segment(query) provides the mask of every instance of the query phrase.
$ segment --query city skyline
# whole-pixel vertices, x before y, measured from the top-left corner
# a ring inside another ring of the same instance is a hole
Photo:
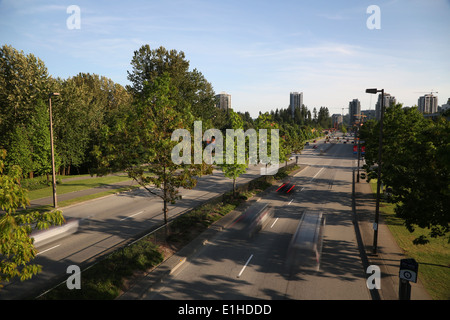
[[[23,0],[19,1],[5,0],[0,3],[0,33],[2,42],[28,54],[33,54],[44,62],[50,75],[54,77],[69,78],[81,72],[105,76],[124,86],[128,84],[127,74],[134,51],[148,43],[153,49],[160,46],[184,52],[191,69],[198,69],[212,85],[216,94],[225,91],[233,96],[234,111],[249,112],[253,118],[259,113],[289,107],[288,93],[296,91],[304,93],[304,103],[309,109],[327,107],[331,114],[341,113],[342,108],[348,108],[348,101],[359,99],[362,110],[375,110],[376,96],[364,93],[366,88],[382,88],[396,96],[397,102],[409,106],[417,105],[419,97],[434,90],[440,104],[445,103],[450,96],[450,80],[447,76],[450,66],[447,54],[450,50],[448,39],[450,32],[450,22],[447,18],[450,11],[450,2],[446,0],[384,1],[321,1],[317,2],[297,1],[270,2],[266,1],[233,1],[223,2],[202,0],[151,2],[133,0],[126,3],[103,1],[77,1],[74,7],[79,9],[78,21],[72,2],[51,0],[37,1]],[[378,7],[380,13],[371,10],[373,4]]]

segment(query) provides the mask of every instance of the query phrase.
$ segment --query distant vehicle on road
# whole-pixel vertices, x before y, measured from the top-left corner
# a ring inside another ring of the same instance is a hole
[[[294,184],[289,181],[284,183],[275,191],[278,193],[285,194],[289,194],[293,192],[295,187],[295,184]]]
[[[288,249],[286,264],[289,274],[292,275],[301,269],[312,269],[318,272],[320,265],[320,261],[322,249],[324,227],[325,225],[325,218],[321,211],[305,211],[300,220],[295,233],[290,242]]]
[[[307,146],[311,145],[310,144],[308,140],[305,145]]]
[[[317,149],[317,145],[315,145],[314,144],[313,149]]]

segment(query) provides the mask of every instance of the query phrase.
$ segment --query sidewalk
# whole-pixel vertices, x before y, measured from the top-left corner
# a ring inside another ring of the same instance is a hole
[[[372,254],[374,232],[373,227],[374,219],[375,215],[376,201],[371,189],[370,184],[365,181],[360,179],[359,183],[355,183],[355,199],[356,215],[362,240],[367,257],[369,265],[375,265],[381,268],[381,289],[379,290],[380,300],[399,300],[399,272],[400,260],[406,258],[403,251],[397,244],[390,231],[380,215],[378,226],[377,255]],[[420,269],[419,267],[418,282],[416,283],[411,282],[411,300],[430,300],[432,299],[423,286],[420,279]]]

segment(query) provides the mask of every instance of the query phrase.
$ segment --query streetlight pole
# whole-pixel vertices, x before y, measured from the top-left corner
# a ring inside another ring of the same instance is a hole
[[[53,135],[52,114],[51,96],[58,96],[61,94],[57,93],[50,93],[49,96],[49,107],[50,127],[50,131],[51,151],[52,171],[52,175],[53,195],[53,204],[54,208],[57,208],[57,204],[56,185],[55,164],[54,157],[54,152]]]
[[[383,128],[384,106],[384,89],[379,90],[375,89],[366,89],[366,93],[376,94],[377,92],[381,92],[382,98],[381,104],[380,119],[380,130],[379,139],[378,162],[377,185],[377,193],[376,204],[374,228],[373,249],[373,254],[377,254],[378,230],[379,214],[380,200],[381,182],[381,178],[382,148]]]
[[[358,138],[357,136],[358,142],[358,155],[357,180],[358,184],[360,181],[360,160],[361,156],[360,133],[360,129],[363,124],[363,118],[365,115],[360,114],[359,116],[360,118],[360,122],[359,120],[357,130]]]
[[[360,148],[360,123],[358,123],[358,128],[357,132],[358,136],[358,147],[357,145],[358,150],[358,154],[357,171],[357,181],[359,184],[360,180]]]

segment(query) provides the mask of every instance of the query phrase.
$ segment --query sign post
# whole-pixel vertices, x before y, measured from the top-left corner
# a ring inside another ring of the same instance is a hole
[[[399,291],[399,300],[410,300],[411,294],[411,287],[410,282],[416,283],[417,281],[418,267],[418,263],[413,259],[401,259],[400,263],[399,278],[400,276]]]

